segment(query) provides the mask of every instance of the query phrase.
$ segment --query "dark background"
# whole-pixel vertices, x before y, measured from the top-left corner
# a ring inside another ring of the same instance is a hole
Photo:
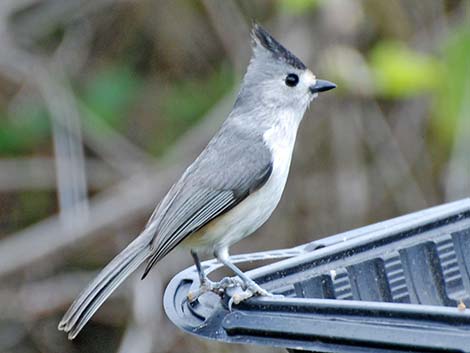
[[[232,254],[293,246],[332,234],[466,196],[470,194],[470,44],[469,3],[465,1],[287,0],[240,1],[80,0],[4,0],[0,2],[0,353],[119,352],[249,352],[274,351],[266,348],[225,345],[200,340],[180,332],[167,319],[162,309],[162,293],[170,277],[192,263],[189,254],[177,251],[160,263],[145,282],[131,277],[101,309],[73,343],[55,328],[66,308],[94,274],[140,232],[152,210],[184,167],[197,155],[229,111],[250,55],[249,31],[253,18],[264,26],[306,63],[318,77],[338,83],[338,88],[316,99],[307,113],[300,129],[290,176],[284,198],[268,223],[254,236],[233,247]]]

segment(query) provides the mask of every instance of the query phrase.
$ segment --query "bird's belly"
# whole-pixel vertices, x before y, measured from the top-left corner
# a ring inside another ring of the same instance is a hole
[[[238,205],[209,223],[197,232],[193,234],[185,241],[186,245],[194,249],[206,252],[213,252],[215,249],[229,246],[244,238],[252,233],[265,223],[279,202],[285,184],[277,185],[269,180],[264,187],[250,195]]]
[[[270,129],[264,133],[263,137],[273,156],[273,166],[271,175],[265,184],[259,189],[251,194],[234,208],[213,220],[197,232],[186,238],[184,243],[195,251],[208,253],[227,247],[251,234],[267,221],[279,202],[287,180],[299,120],[293,115],[286,114]]]
[[[286,153],[273,162],[273,170],[271,175],[267,182],[258,190],[251,194],[239,204],[227,212],[212,221],[198,231],[187,238],[183,244],[199,252],[210,253],[217,249],[227,247],[250,235],[266,222],[278,204],[285,186],[288,174],[290,162],[290,153]]]

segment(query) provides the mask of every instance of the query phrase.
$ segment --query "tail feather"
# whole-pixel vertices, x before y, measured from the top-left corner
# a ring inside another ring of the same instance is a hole
[[[108,264],[86,288],[72,304],[60,322],[58,328],[68,333],[68,339],[74,339],[91,317],[118,286],[147,259],[150,254],[149,247],[150,238],[149,230],[146,230],[130,244]]]

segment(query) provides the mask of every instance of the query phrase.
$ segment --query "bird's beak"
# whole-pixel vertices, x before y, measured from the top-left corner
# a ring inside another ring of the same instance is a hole
[[[315,85],[309,87],[309,89],[312,94],[315,93],[327,91],[332,89],[336,88],[336,85],[334,83],[324,80],[317,79]]]

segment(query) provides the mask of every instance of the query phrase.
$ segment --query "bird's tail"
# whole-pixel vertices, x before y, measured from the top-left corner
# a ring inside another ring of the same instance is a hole
[[[73,339],[80,331],[102,304],[122,282],[146,260],[150,254],[149,244],[152,238],[151,227],[145,230],[107,265],[98,275],[83,291],[79,296],[72,304],[62,319],[59,324],[58,329],[67,332],[69,339]]]

